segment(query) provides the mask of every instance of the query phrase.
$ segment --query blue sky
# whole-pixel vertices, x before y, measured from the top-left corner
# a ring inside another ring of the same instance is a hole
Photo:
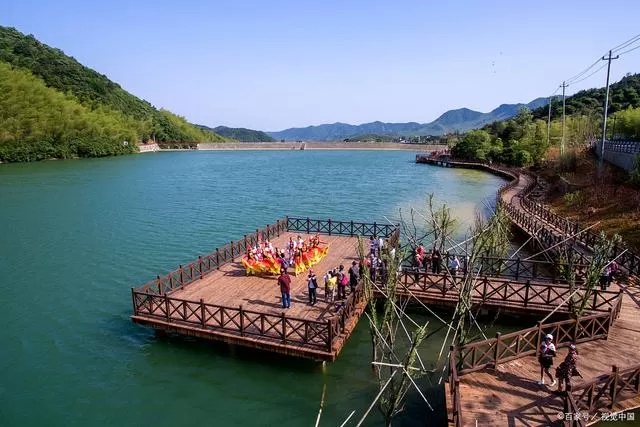
[[[549,96],[561,82],[586,68],[613,47],[639,33],[640,2],[634,0],[609,2],[595,1],[375,1],[251,1],[233,0],[189,1],[149,0],[108,2],[4,0],[0,4],[0,25],[13,27],[63,51],[115,81],[134,94],[200,124],[245,127],[270,131],[338,121],[355,124],[378,120],[389,122],[430,122],[448,109],[468,107],[485,113],[503,103],[528,102],[539,96]],[[640,48],[612,63],[612,82],[630,72],[640,72]],[[568,94],[590,87],[605,86],[605,69],[567,89]]]

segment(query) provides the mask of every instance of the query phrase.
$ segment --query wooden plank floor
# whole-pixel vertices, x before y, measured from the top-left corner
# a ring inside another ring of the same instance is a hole
[[[239,257],[236,262],[226,264],[216,271],[209,273],[202,279],[188,285],[184,288],[170,293],[170,296],[195,301],[202,299],[207,303],[236,307],[242,305],[244,309],[273,314],[280,314],[284,311],[276,275],[247,276]],[[339,303],[330,304],[325,301],[323,275],[327,270],[343,264],[346,272],[353,260],[357,260],[357,237],[331,236],[321,235],[319,239],[329,245],[328,255],[312,268],[317,276],[319,287],[317,294],[318,303],[314,306],[308,304],[307,271],[297,276],[291,275],[291,308],[286,310],[286,315],[303,319],[323,321],[335,315]],[[276,248],[284,248],[290,237],[296,238],[300,233],[285,233],[271,241]],[[301,234],[304,239],[309,235]]]
[[[541,426],[552,425],[558,422],[558,413],[563,411],[563,399],[546,385],[542,386],[538,385],[539,375],[539,365],[534,355],[499,365],[497,370],[489,369],[460,376],[462,412],[465,425],[491,426]],[[579,345],[578,368],[585,378],[574,377],[573,383],[576,387],[583,381],[588,381],[603,374],[611,372],[612,364],[616,364],[620,369],[640,363],[640,289],[636,287],[625,288],[622,310],[611,331],[607,340],[599,340]],[[622,402],[614,408],[614,411],[628,410],[640,406],[640,396]],[[560,348],[555,363],[555,367],[563,360],[568,350]],[[447,407],[451,408],[448,386],[446,386]],[[614,284],[611,290],[619,290],[618,285]]]

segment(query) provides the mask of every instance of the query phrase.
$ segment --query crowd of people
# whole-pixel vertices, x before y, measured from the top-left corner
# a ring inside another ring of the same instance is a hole
[[[368,256],[358,261],[353,260],[348,269],[342,264],[326,271],[322,278],[325,302],[332,303],[346,299],[348,294],[346,289],[349,289],[349,294],[355,292],[358,284],[367,267],[372,281],[382,280],[386,282],[388,273],[388,261],[381,258],[381,252],[385,242],[382,238],[370,237],[370,250]],[[289,308],[291,304],[291,278],[288,273],[289,266],[286,262],[279,265],[280,276],[278,282],[282,296],[282,302],[283,308]],[[316,305],[318,298],[319,280],[314,270],[310,269],[307,276],[308,301],[310,305]],[[311,248],[317,248],[322,242],[316,237],[311,242]],[[296,247],[301,247],[291,238],[288,246],[293,248],[295,253]],[[294,253],[294,262],[296,261]]]
[[[308,239],[303,239],[299,234],[296,239],[291,236],[284,249],[279,249],[273,246],[270,240],[260,241],[253,247],[248,247],[246,254],[242,260],[242,264],[246,271],[247,275],[261,273],[278,274],[282,268],[288,269],[290,268],[294,271],[296,275],[307,270],[320,261],[328,252],[330,246],[322,246],[327,244],[321,241],[318,234]]]
[[[437,246],[434,246],[428,253],[422,244],[420,243],[413,249],[412,258],[412,266],[415,272],[421,271],[430,272],[433,274],[441,274],[443,271],[443,265],[447,265],[447,269],[451,275],[457,275],[461,267],[461,263],[457,255],[455,255],[449,259],[448,265],[444,263],[444,258],[441,252]]]

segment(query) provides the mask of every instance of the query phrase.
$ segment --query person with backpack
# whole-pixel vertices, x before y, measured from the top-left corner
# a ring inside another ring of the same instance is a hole
[[[333,271],[329,270],[325,275],[326,291],[326,302],[334,302],[335,298],[335,292],[337,285],[337,278]]]
[[[544,385],[544,375],[546,374],[551,381],[552,381],[550,385],[553,386],[557,383],[556,382],[549,370],[553,364],[553,359],[556,355],[556,349],[553,343],[553,336],[550,334],[546,334],[544,338],[542,343],[540,347],[540,352],[538,360],[541,368],[540,373],[540,380],[537,384]]]

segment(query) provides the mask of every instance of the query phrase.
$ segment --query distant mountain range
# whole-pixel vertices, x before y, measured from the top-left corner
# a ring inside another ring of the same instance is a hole
[[[278,140],[288,141],[293,140],[316,141],[339,140],[365,134],[387,135],[396,137],[424,135],[441,135],[458,131],[462,132],[472,129],[479,128],[489,123],[510,118],[516,115],[520,108],[526,107],[532,110],[545,106],[548,102],[548,98],[538,98],[526,104],[503,104],[488,113],[483,113],[466,108],[462,108],[448,111],[432,122],[422,124],[414,122],[404,123],[386,123],[378,121],[359,125],[352,125],[343,123],[325,124],[300,128],[291,128],[280,131],[265,133]],[[220,133],[216,127],[215,132]]]

